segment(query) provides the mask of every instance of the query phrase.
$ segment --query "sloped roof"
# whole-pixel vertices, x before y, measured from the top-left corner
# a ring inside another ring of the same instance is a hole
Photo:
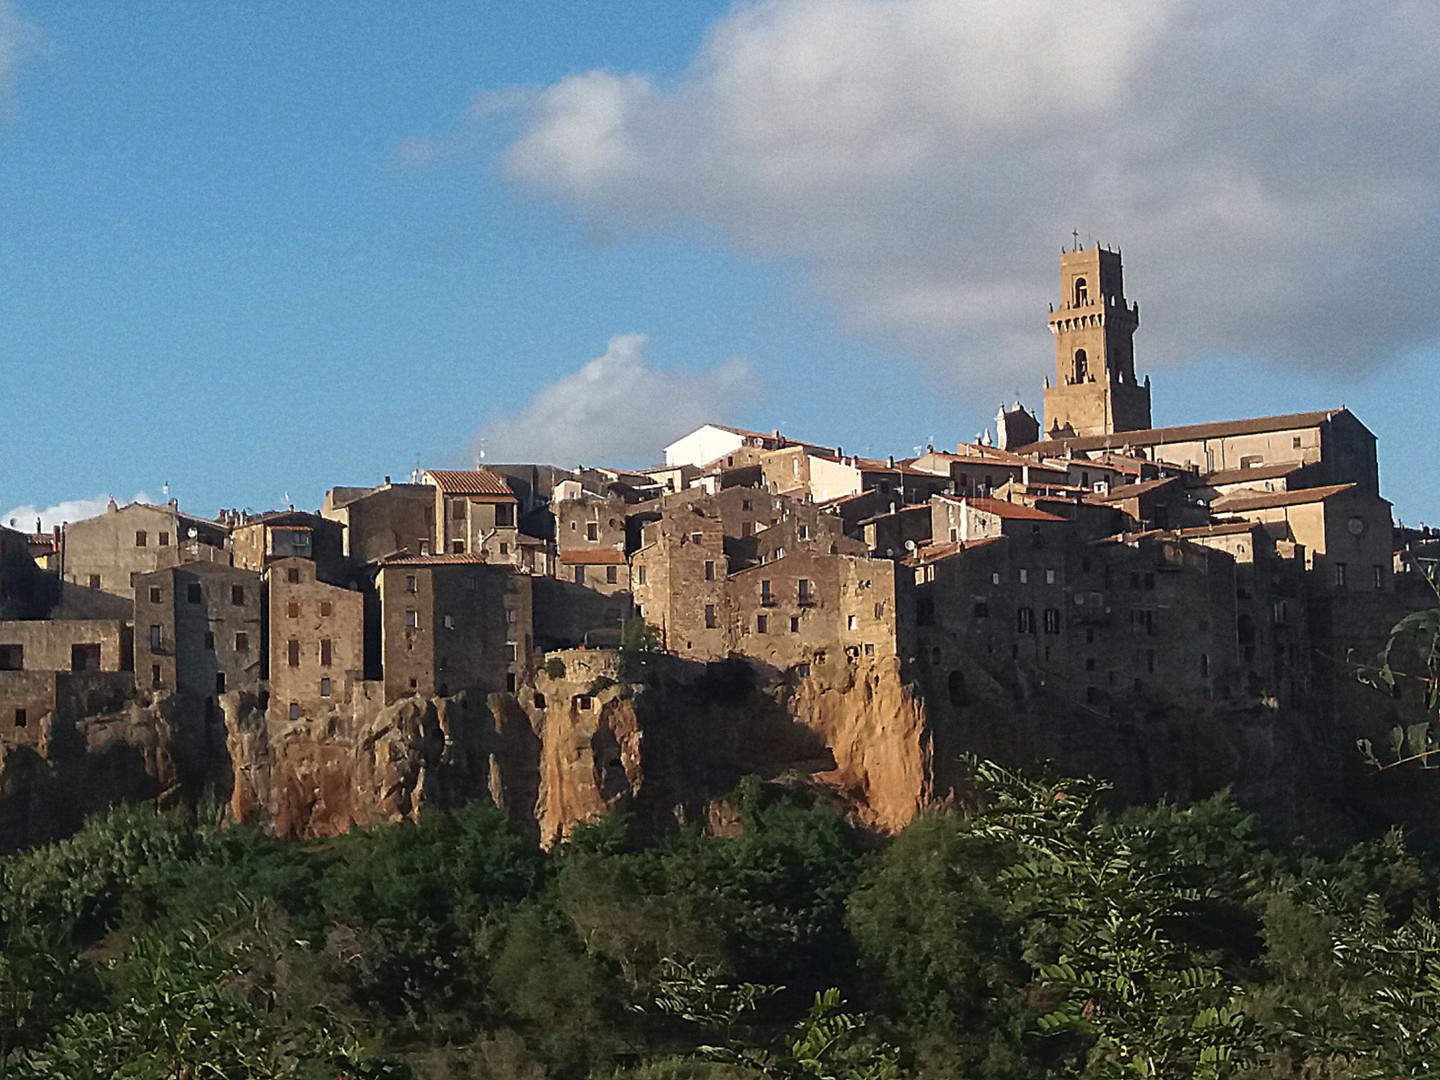
[[[1092,502],[1113,503],[1148,494],[1156,490],[1178,482],[1179,478],[1172,476],[1114,486],[1104,493],[1095,492],[1086,497]]]
[[[933,543],[918,546],[915,551],[906,556],[902,561],[906,566],[921,566],[955,556],[965,551],[977,549],[992,544],[1006,541],[1007,537],[997,536],[964,541]]]
[[[568,565],[620,565],[626,563],[627,559],[623,551],[612,549],[594,549],[592,550],[581,550],[559,551],[557,556],[559,561]]]
[[[382,567],[391,566],[413,566],[477,564],[488,565],[487,560],[479,554],[465,553],[448,553],[435,555],[417,556],[395,556],[383,558],[380,562]],[[507,568],[509,564],[495,564]]]
[[[1354,488],[1355,484],[1347,483],[1280,492],[1273,492],[1240,490],[1222,496],[1212,501],[1211,508],[1213,512],[1238,512],[1319,502]]]
[[[1067,519],[1025,505],[986,497],[973,498],[941,494],[934,497],[957,503],[963,503],[975,509],[1004,519],[1061,522]]]
[[[446,494],[482,496],[496,498],[515,499],[514,494],[500,475],[482,469],[472,470],[427,470],[424,475]]]
[[[1303,468],[1305,463],[1295,461],[1268,465],[1214,471],[1204,475],[1205,482],[1213,486],[1221,486],[1249,481],[1257,481],[1284,477]]]
[[[1053,438],[1019,448],[1023,452],[1054,452],[1067,447],[1074,451],[1153,445],[1314,427],[1347,410],[1337,409],[1187,425],[1125,431],[1102,435]]]

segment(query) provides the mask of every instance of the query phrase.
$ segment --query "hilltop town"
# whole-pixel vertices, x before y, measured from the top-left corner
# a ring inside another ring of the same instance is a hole
[[[365,819],[351,801],[318,826],[314,807],[327,799],[324,760],[369,752],[379,717],[440,716],[433,770],[462,739],[445,702],[467,700],[466,721],[511,740],[468,773],[498,801],[533,802],[569,774],[585,774],[586,794],[549,813],[546,839],[603,805],[640,798],[646,749],[665,740],[625,691],[625,657],[637,654],[678,682],[743,657],[788,722],[812,734],[805,749],[770,753],[770,766],[827,776],[889,827],[961,785],[960,754],[980,751],[1104,772],[1138,795],[1202,793],[1228,783],[1263,794],[1277,770],[1288,771],[1292,826],[1303,827],[1312,811],[1294,810],[1296,790],[1350,773],[1344,757],[1362,727],[1386,727],[1418,703],[1380,696],[1356,683],[1346,658],[1373,656],[1392,623],[1430,597],[1421,577],[1440,549],[1435,533],[1397,528],[1381,491],[1374,435],[1347,409],[1152,428],[1150,379],[1138,379],[1133,341],[1140,311],[1125,293],[1119,252],[1079,246],[1061,256],[1059,302],[1050,305],[1057,364],[1043,391],[1043,418],[1015,402],[980,439],[879,461],[781,434],[707,424],[663,448],[663,464],[641,470],[487,463],[472,470],[424,469],[407,481],[332,487],[319,509],[193,516],[176,505],[131,504],[39,534],[0,529],[0,770],[104,748],[118,718],[149,709],[168,724],[164,738],[228,760],[229,799],[237,814],[305,802],[311,831]],[[262,739],[274,770],[282,747],[305,741],[314,754],[277,795],[236,747]],[[564,724],[569,755],[522,791],[504,777],[506,754],[545,758],[556,724]],[[390,816],[414,812],[424,785],[411,776],[399,804],[388,789],[373,799]],[[689,729],[670,740],[677,756],[703,758],[715,749]],[[13,838],[28,835],[14,797],[0,812]],[[147,742],[143,770],[155,781],[164,753]],[[1323,762],[1283,762],[1287,747]],[[730,746],[725,775],[746,755]]]

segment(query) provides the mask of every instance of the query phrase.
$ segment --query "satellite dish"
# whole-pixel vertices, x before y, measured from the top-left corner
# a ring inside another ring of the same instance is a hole
[[[916,549],[916,542],[912,539],[907,539],[904,544],[906,550],[913,553]]]
[[[187,534],[189,539],[196,539],[198,535],[198,532],[196,528],[192,526],[188,530]]]

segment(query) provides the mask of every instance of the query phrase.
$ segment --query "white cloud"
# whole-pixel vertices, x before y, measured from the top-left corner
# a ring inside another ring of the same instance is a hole
[[[757,380],[749,363],[736,358],[707,371],[664,371],[651,366],[644,357],[645,335],[623,334],[612,337],[604,354],[539,392],[518,416],[493,419],[481,432],[476,444],[483,446],[487,460],[498,462],[540,462],[572,467],[580,463],[637,466],[659,463],[662,446],[706,422],[722,420],[744,397],[756,390]]]
[[[89,498],[66,500],[46,508],[38,508],[32,505],[13,507],[0,516],[0,520],[5,526],[25,532],[34,531],[37,517],[40,521],[41,531],[47,531],[60,524],[84,520],[105,512],[111,499],[111,495],[104,494]],[[142,491],[129,500],[115,500],[123,505],[127,502],[151,502],[150,497]]]
[[[15,71],[23,55],[35,46],[38,36],[37,28],[22,16],[13,0],[0,0],[0,97],[6,94],[12,88]]]
[[[1125,250],[1129,289],[1145,316],[1138,345],[1141,367],[1215,351],[1241,351],[1334,366],[1385,359],[1432,340],[1429,265],[1440,231],[1440,5],[1412,0],[1338,0],[1319,6],[1297,0],[1095,0],[1083,5],[1021,0],[770,0],[739,6],[717,23],[680,81],[662,87],[643,74],[581,73],[530,95],[526,124],[504,157],[511,178],[574,206],[602,231],[703,224],[746,251],[794,259],[807,269],[809,283],[853,329],[903,342],[924,355],[1006,382],[1050,354],[1043,306],[1058,290],[1057,252],[1072,230]]]

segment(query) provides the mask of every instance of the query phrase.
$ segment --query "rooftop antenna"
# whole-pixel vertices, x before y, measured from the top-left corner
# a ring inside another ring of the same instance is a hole
[[[480,440],[477,464],[477,469],[481,468],[486,457],[486,439],[482,437]]]

